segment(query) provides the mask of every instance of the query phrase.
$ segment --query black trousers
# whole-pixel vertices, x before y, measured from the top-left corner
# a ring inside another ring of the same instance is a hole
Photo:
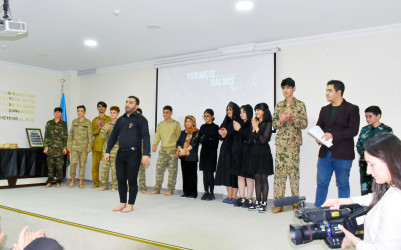
[[[197,197],[197,162],[195,161],[187,161],[183,159],[181,159],[181,164],[183,183],[183,193],[188,196],[192,196]]]
[[[128,179],[129,191],[129,197],[128,204],[133,205],[135,202],[138,190],[137,178],[140,164],[141,162],[142,155],[140,150],[130,151],[123,151],[119,150],[116,157],[116,173],[117,177],[119,194],[120,198],[120,203],[127,203],[127,181]]]

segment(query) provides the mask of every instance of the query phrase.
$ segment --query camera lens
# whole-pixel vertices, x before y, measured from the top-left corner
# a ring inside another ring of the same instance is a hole
[[[299,225],[295,225],[291,224],[290,227],[290,234],[291,240],[295,245],[304,244],[313,240],[318,239],[323,239],[327,236],[327,232],[326,227],[324,224],[315,224]]]

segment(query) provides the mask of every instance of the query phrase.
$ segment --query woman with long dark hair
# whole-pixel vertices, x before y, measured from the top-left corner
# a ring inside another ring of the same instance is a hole
[[[252,198],[254,187],[254,175],[249,173],[249,165],[251,157],[250,154],[250,149],[251,149],[249,141],[250,134],[252,133],[252,126],[251,122],[253,117],[253,109],[251,105],[247,104],[242,106],[240,116],[243,123],[242,125],[234,120],[234,129],[240,133],[240,135],[242,146],[242,152],[240,152],[242,157],[242,161],[238,168],[234,169],[235,173],[238,177],[239,198],[235,201],[234,206],[238,207],[247,208],[253,203]],[[245,189],[247,189],[247,194],[245,197]]]
[[[219,126],[214,123],[214,111],[211,109],[206,109],[204,112],[204,117],[205,123],[200,128],[199,134],[200,142],[202,145],[200,155],[200,160],[199,167],[202,172],[203,170],[203,180],[205,193],[201,198],[201,200],[215,200],[214,191],[214,172],[216,171],[217,159],[217,152],[219,141]]]
[[[179,138],[177,142],[177,151],[176,155],[180,157],[182,173],[183,185],[183,193],[182,198],[188,198],[193,199],[197,198],[197,166],[198,158],[199,136],[198,137],[199,130],[196,126],[196,121],[195,117],[191,115],[187,115],[184,120],[184,129],[181,133]]]
[[[240,136],[238,132],[234,130],[233,121],[241,122],[240,115],[240,109],[238,105],[230,101],[226,109],[226,116],[223,122],[220,127],[219,132],[219,138],[224,141],[221,146],[220,151],[215,179],[215,185],[221,185],[226,186],[228,195],[228,197],[222,201],[225,203],[234,204],[237,196],[238,187],[238,183],[237,176],[231,173],[233,166],[234,165],[239,163],[238,154],[233,154],[240,145],[237,145],[240,143],[240,139],[238,139]]]
[[[374,193],[358,197],[351,198],[329,199],[322,206],[330,206],[337,209],[341,205],[356,203],[363,205],[369,205],[364,224],[364,241],[357,237],[343,227],[339,228],[344,232],[345,236],[342,243],[342,248],[348,248],[355,247],[358,249],[400,249],[401,241],[401,218],[400,214],[401,200],[401,142],[399,138],[390,133],[381,133],[371,138],[363,144],[365,151],[365,159],[368,165],[367,174],[372,175],[375,181]]]
[[[273,174],[273,161],[270,147],[268,143],[270,140],[272,132],[272,116],[268,106],[266,103],[258,103],[254,109],[256,118],[252,118],[252,132],[250,136],[250,139],[253,144],[251,150],[251,157],[249,170],[250,174],[254,174],[255,184],[256,202],[249,206],[248,210],[258,210],[258,212],[266,212],[268,191],[269,189],[267,176]]]

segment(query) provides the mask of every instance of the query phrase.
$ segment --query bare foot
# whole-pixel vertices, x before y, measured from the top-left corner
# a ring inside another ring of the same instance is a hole
[[[172,190],[167,190],[169,191],[164,194],[166,196],[170,196],[174,193],[173,192]]]
[[[160,194],[160,190],[155,189],[153,192],[149,193],[149,195],[151,195]]]
[[[116,212],[123,210],[126,206],[126,204],[124,203],[122,203],[111,211]]]
[[[94,185],[92,185],[91,188],[98,188],[98,186]]]
[[[112,192],[116,192],[117,190],[118,189],[112,188]]]
[[[56,186],[56,188],[61,188],[61,187],[60,183],[57,183]]]
[[[48,188],[52,186],[51,182],[50,184],[49,182],[48,184],[44,186],[44,188]]]
[[[129,203],[125,208],[120,211],[120,212],[124,213],[128,213],[133,211],[134,210],[133,205],[129,205]]]
[[[101,188],[97,191],[101,191],[110,190],[108,188]]]
[[[147,194],[147,193],[144,189],[143,191],[142,189],[141,194]]]
[[[79,184],[79,188],[82,189],[84,189],[83,180],[80,180]]]
[[[70,184],[69,185],[70,189],[71,188],[74,186],[75,182],[75,180],[71,180]]]

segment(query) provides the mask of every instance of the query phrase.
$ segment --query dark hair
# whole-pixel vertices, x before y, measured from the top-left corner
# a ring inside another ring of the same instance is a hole
[[[268,121],[272,122],[272,116],[269,109],[268,105],[265,103],[260,103],[256,105],[255,104],[254,110],[260,109],[260,110],[264,111],[263,121],[266,122],[270,122]]]
[[[142,116],[143,112],[142,114],[142,109],[141,108],[137,108],[137,110],[136,111],[140,113]]]
[[[117,111],[117,113],[120,113],[120,108],[117,106],[112,106],[110,109],[110,111]]]
[[[172,112],[173,112],[173,110],[171,106],[167,105],[163,107],[163,110],[168,110]]]
[[[381,109],[377,106],[371,106],[365,109],[365,113],[368,112],[372,113],[376,116],[380,114],[381,116],[382,112]]]
[[[345,86],[344,83],[338,80],[332,80],[327,83],[327,87],[329,85],[334,85],[334,88],[336,92],[340,90],[341,90],[341,96],[343,96],[345,90]]]
[[[247,104],[246,105],[242,105],[240,108],[244,110],[246,114],[247,118],[247,123],[251,121],[253,117],[253,110],[251,105]]]
[[[211,109],[207,109],[203,112],[206,113],[207,113],[213,117],[212,121],[214,121],[215,120],[214,115],[214,111]]]
[[[107,104],[105,102],[101,101],[100,100],[97,104],[97,106],[101,105],[102,107],[107,108]]]
[[[388,168],[391,178],[391,184],[395,186],[399,189],[401,189],[401,142],[398,137],[391,133],[385,132],[377,135],[366,141],[363,145],[365,152],[385,162]],[[369,206],[368,210],[375,206],[379,200],[383,197],[384,193],[388,190],[389,186],[387,183],[379,184],[375,183],[375,190],[372,202]]]
[[[61,112],[62,114],[63,111],[61,107],[56,107],[55,109],[54,107],[54,112]]]
[[[27,245],[24,249],[29,250],[46,249],[57,250],[61,250],[65,249],[55,240],[50,238],[44,237],[40,237],[42,238],[37,238]]]
[[[138,98],[134,96],[128,96],[128,98],[135,99],[136,103],[137,106],[138,104],[139,106],[140,102],[139,98]]]
[[[84,109],[84,111],[86,111],[86,107],[83,105],[79,105],[78,107],[77,105],[77,110],[80,108]]]
[[[286,86],[293,87],[291,88],[295,87],[295,81],[291,78],[287,78],[283,80],[282,80],[281,84],[281,88],[285,87]]]

